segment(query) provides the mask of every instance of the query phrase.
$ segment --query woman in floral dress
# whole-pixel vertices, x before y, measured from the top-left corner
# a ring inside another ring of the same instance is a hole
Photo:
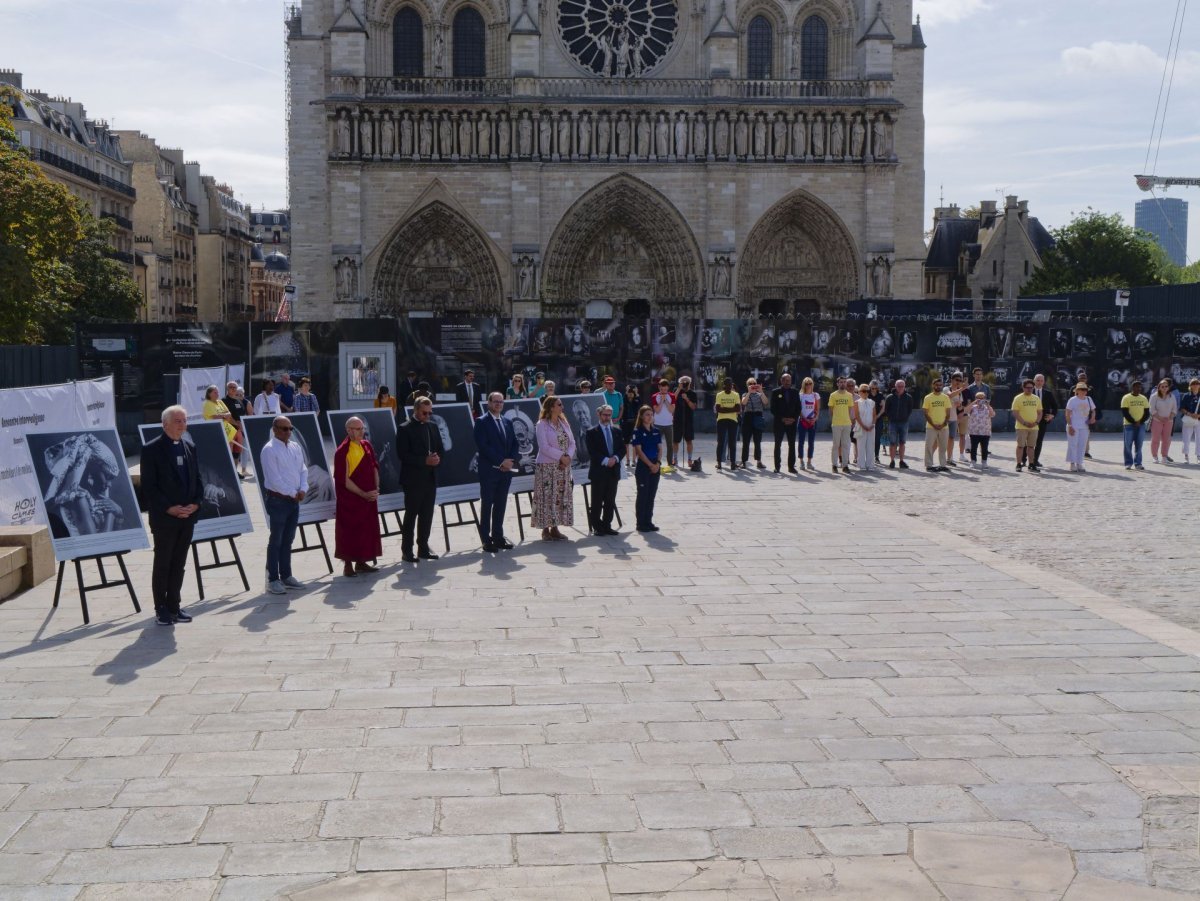
[[[535,429],[538,447],[535,469],[531,526],[541,528],[543,540],[569,540],[559,530],[559,526],[573,526],[573,478],[571,466],[576,449],[575,439],[564,414],[562,401],[559,397],[551,395],[543,398],[539,420]]]

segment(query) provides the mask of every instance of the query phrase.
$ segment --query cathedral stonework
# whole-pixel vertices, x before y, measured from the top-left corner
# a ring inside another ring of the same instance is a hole
[[[923,41],[908,0],[357,0],[304,0],[289,18],[289,161],[296,318],[327,319],[372,314],[599,316],[625,314],[719,318],[838,312],[852,298],[920,297],[923,244]]]

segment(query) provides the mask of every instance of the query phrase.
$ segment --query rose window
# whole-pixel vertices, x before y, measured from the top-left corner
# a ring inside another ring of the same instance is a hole
[[[674,0],[560,0],[558,23],[563,42],[576,61],[597,75],[620,78],[639,77],[662,61],[675,40],[678,28],[678,11]]]

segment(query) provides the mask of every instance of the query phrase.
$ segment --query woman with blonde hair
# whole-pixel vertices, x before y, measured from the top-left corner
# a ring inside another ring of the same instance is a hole
[[[573,476],[571,466],[576,449],[575,439],[564,413],[562,400],[556,396],[550,395],[543,398],[539,418],[535,430],[538,447],[535,469],[531,525],[535,528],[542,528],[542,540],[568,540],[567,536],[560,532],[559,526],[573,526]]]
[[[239,454],[242,448],[238,441],[239,430],[233,423],[233,417],[225,403],[220,399],[219,390],[214,384],[206,387],[204,404],[202,410],[205,420],[216,420],[221,421],[227,443],[230,445],[231,453],[235,455]]]
[[[798,461],[802,461],[805,457],[804,447],[807,440],[807,469],[814,471],[813,457],[815,441],[816,422],[821,408],[821,402],[820,395],[816,392],[814,382],[811,377],[806,377],[802,383],[800,394],[801,413],[799,421],[798,442]]]

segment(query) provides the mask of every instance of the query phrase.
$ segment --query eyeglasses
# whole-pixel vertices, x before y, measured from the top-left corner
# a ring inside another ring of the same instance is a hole
[[[274,426],[275,430],[278,431],[290,432],[294,430],[292,426]]]

